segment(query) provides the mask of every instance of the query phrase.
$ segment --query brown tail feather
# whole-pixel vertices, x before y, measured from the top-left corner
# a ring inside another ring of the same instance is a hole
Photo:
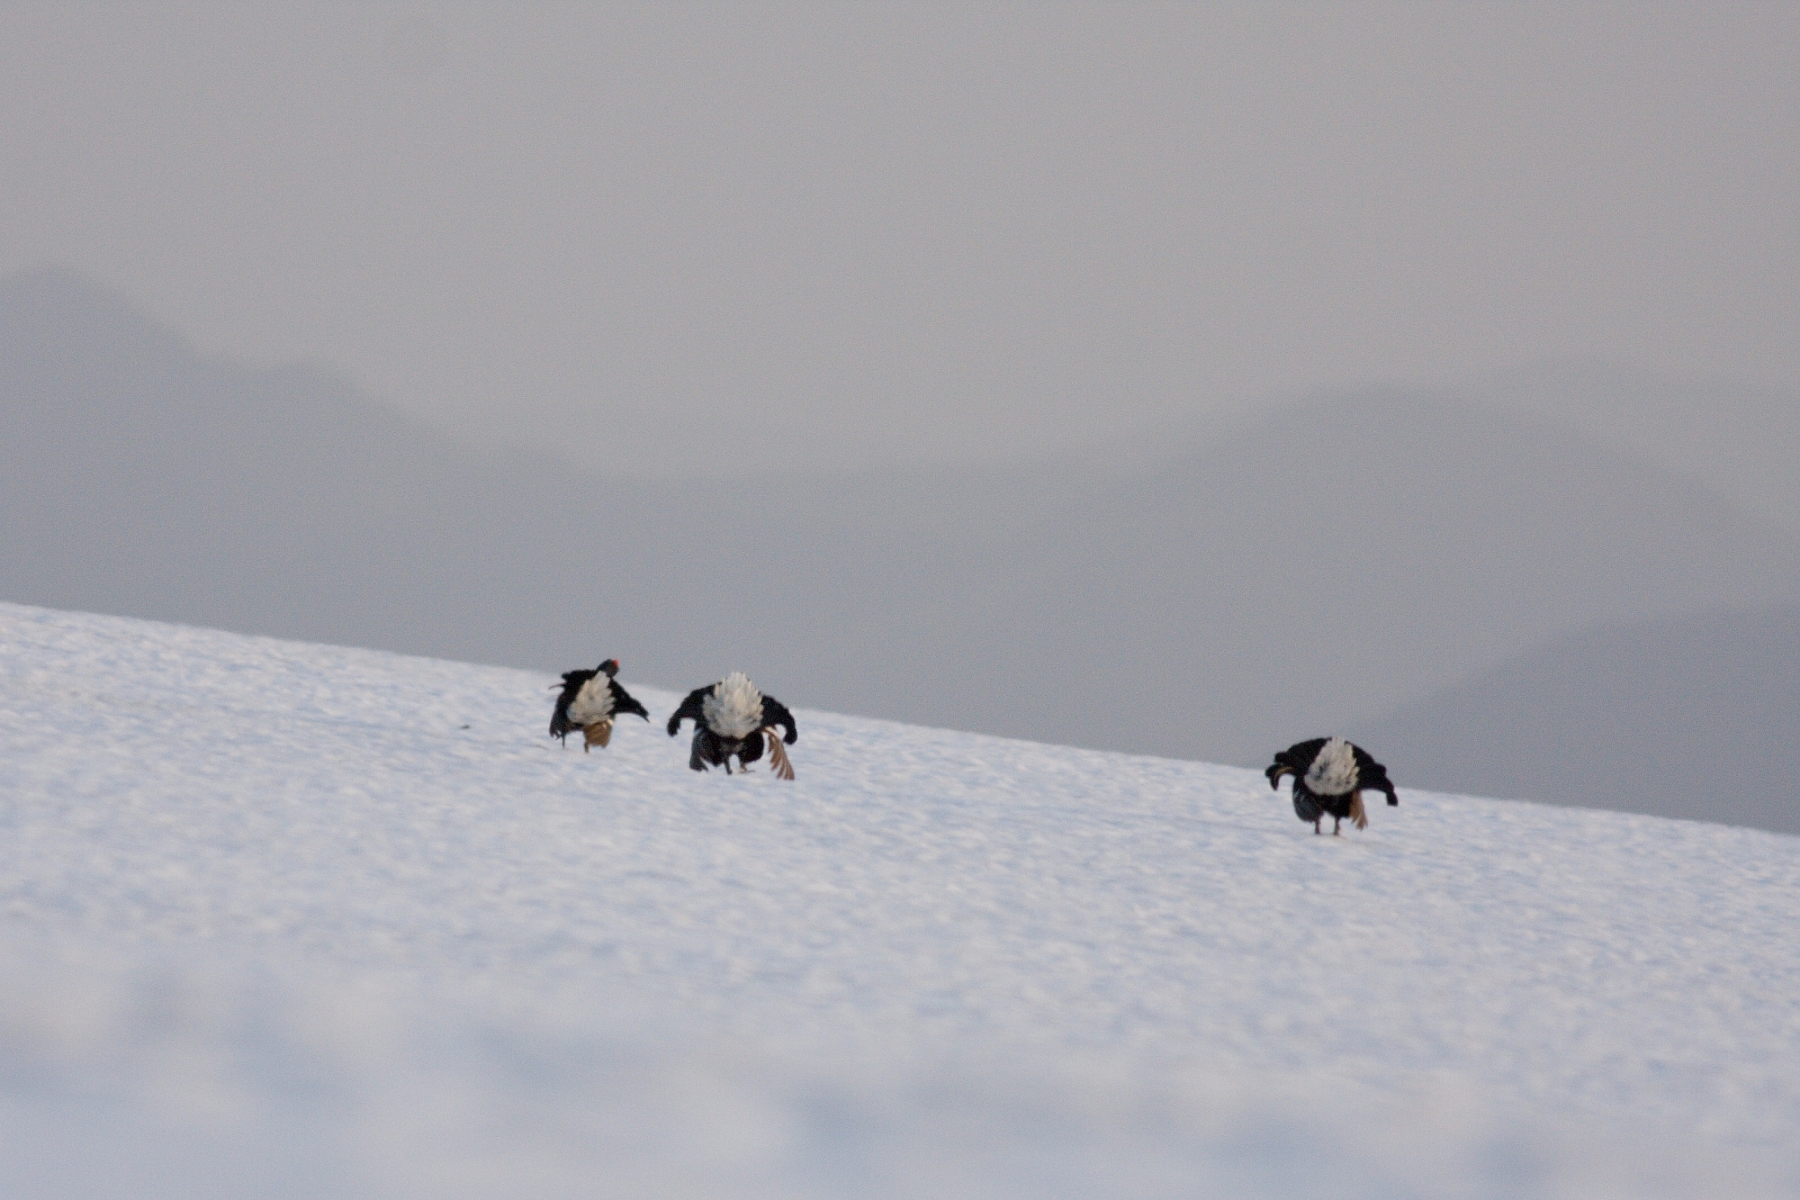
[[[613,725],[612,720],[603,720],[584,727],[584,749],[589,748],[596,744],[605,749],[609,744]]]
[[[779,778],[790,780],[795,779],[795,774],[776,729],[772,727],[765,727],[763,731],[767,737],[772,768]]]
[[[1360,790],[1353,792],[1350,810],[1350,818],[1354,827],[1360,830],[1367,827],[1368,822]]]

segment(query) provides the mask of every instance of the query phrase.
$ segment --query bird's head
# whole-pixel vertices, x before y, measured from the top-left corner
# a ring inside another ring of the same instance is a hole
[[[1279,781],[1283,775],[1295,774],[1295,768],[1283,760],[1281,756],[1277,756],[1276,760],[1266,769],[1265,774],[1273,790],[1279,790]]]
[[[607,676],[609,679],[617,675],[621,665],[617,659],[609,659],[602,662],[597,669],[601,673]]]

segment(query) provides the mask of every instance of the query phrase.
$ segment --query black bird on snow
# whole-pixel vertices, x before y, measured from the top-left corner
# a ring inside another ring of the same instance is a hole
[[[624,714],[636,714],[648,721],[648,711],[614,679],[621,664],[615,659],[608,659],[593,670],[573,670],[563,674],[561,689],[549,727],[550,736],[561,738],[565,747],[567,735],[579,730],[584,734],[584,751],[597,744],[605,748],[609,743],[615,717]]]
[[[1265,773],[1273,789],[1278,789],[1282,774],[1293,775],[1292,799],[1297,818],[1314,823],[1315,833],[1321,833],[1322,816],[1328,814],[1334,817],[1334,836],[1340,833],[1341,820],[1349,818],[1356,829],[1367,828],[1367,818],[1361,797],[1364,789],[1385,792],[1389,806],[1398,806],[1397,794],[1382,765],[1360,747],[1339,737],[1306,740],[1278,753]]]
[[[773,771],[781,778],[791,780],[796,777],[782,745],[797,742],[797,728],[792,713],[776,699],[762,694],[743,672],[733,672],[723,680],[691,691],[669,720],[667,728],[670,737],[677,736],[682,719],[692,719],[696,727],[688,766],[695,771],[707,771],[708,764],[723,766],[731,774],[730,757],[738,756],[741,771],[762,756],[765,735]],[[785,727],[785,737],[777,737],[777,727]]]

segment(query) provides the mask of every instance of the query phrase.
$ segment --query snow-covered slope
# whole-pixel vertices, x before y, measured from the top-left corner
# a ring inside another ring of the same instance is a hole
[[[1430,1196],[1787,1195],[1800,1185],[1800,839],[1718,826],[1410,792],[1357,836],[1315,838],[1252,771],[1021,743],[798,710],[797,781],[687,772],[685,743],[633,719],[593,755],[546,740],[547,676],[17,606],[0,606],[0,1193],[16,1196]],[[632,685],[659,718],[676,697]]]

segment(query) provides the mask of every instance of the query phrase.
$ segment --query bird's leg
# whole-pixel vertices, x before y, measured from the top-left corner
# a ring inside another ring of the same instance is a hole
[[[1334,815],[1334,836],[1341,836],[1341,818],[1335,817]]]
[[[1323,817],[1315,819],[1315,835],[1319,835],[1322,834],[1321,822]]]

